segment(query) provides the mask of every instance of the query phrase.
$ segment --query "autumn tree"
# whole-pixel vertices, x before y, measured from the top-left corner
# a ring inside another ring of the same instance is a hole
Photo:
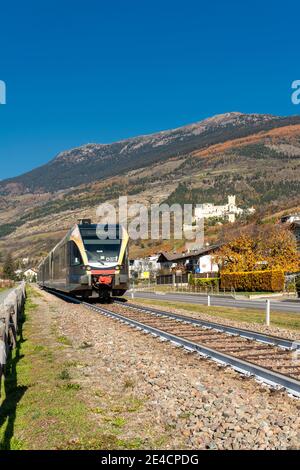
[[[214,255],[215,262],[219,264],[221,271],[226,272],[249,271],[260,269],[281,269],[287,272],[295,272],[300,271],[300,255],[297,251],[296,240],[290,231],[283,227],[271,225],[252,228],[249,234],[245,233],[224,244]]]
[[[267,261],[267,265],[269,269],[282,269],[287,272],[298,272],[300,269],[300,255],[297,249],[297,245],[295,237],[288,228],[277,225],[273,225],[267,230],[262,231],[258,236],[257,254],[260,259]]]
[[[240,236],[225,244],[215,253],[214,258],[215,262],[220,266],[221,271],[226,272],[249,271],[253,269],[256,260],[255,255],[256,243],[254,239],[247,235],[240,235]]]

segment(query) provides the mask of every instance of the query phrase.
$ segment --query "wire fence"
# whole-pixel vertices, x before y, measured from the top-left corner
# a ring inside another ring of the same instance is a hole
[[[157,282],[154,280],[149,280],[141,282],[131,281],[130,290],[138,292],[167,293],[184,293],[210,295],[216,295],[229,296],[235,298],[241,297],[256,298],[267,296],[283,296],[286,298],[298,298],[300,291],[297,295],[297,291],[292,289],[286,289],[282,292],[250,292],[236,291],[233,287],[229,289],[220,289],[219,284],[199,284],[193,285],[178,278],[174,279],[171,274],[169,279],[165,275],[163,282]]]

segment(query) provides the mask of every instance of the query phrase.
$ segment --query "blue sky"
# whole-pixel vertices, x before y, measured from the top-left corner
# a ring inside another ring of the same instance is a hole
[[[0,105],[0,179],[16,175],[49,161],[60,151],[89,142],[106,143],[128,137],[183,125],[215,114],[232,111],[282,114],[300,114],[300,107],[291,104],[291,82],[300,78],[300,50],[299,46],[300,2],[242,1],[208,1],[106,0],[50,0],[21,0],[0,5],[0,80],[5,80],[7,87],[7,105]]]

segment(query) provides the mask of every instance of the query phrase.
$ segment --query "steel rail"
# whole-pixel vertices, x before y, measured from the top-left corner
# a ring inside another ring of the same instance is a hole
[[[300,397],[300,381],[280,373],[276,372],[253,363],[216,350],[167,332],[156,327],[151,326],[107,309],[84,302],[59,292],[47,289],[51,293],[66,300],[82,305],[90,310],[108,317],[119,320],[123,323],[136,327],[138,329],[169,341],[174,344],[183,347],[192,352],[196,352],[205,357],[211,359],[224,366],[230,366],[235,370],[245,375],[254,377],[261,382],[276,388],[282,388],[294,396]]]
[[[130,303],[126,303],[114,300],[114,303],[129,308],[157,315],[168,317],[173,319],[208,328],[221,332],[239,336],[247,339],[269,344],[273,346],[278,346],[285,349],[300,349],[300,341],[293,340],[257,332],[241,328],[213,322],[205,320],[200,320],[193,317],[172,313],[162,310],[156,309],[146,306]]]

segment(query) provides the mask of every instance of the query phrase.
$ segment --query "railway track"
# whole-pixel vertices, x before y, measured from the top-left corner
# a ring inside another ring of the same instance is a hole
[[[300,349],[300,343],[287,339],[212,322],[197,319],[148,307],[116,301],[112,304],[101,306],[81,301],[60,293],[48,291],[69,301],[77,303],[97,313],[113,318],[159,338],[170,341],[174,344],[185,348],[190,351],[199,353],[203,356],[214,360],[223,366],[230,366],[242,374],[253,377],[260,381],[278,389],[283,388],[295,396],[300,397],[300,357],[295,357]]]

